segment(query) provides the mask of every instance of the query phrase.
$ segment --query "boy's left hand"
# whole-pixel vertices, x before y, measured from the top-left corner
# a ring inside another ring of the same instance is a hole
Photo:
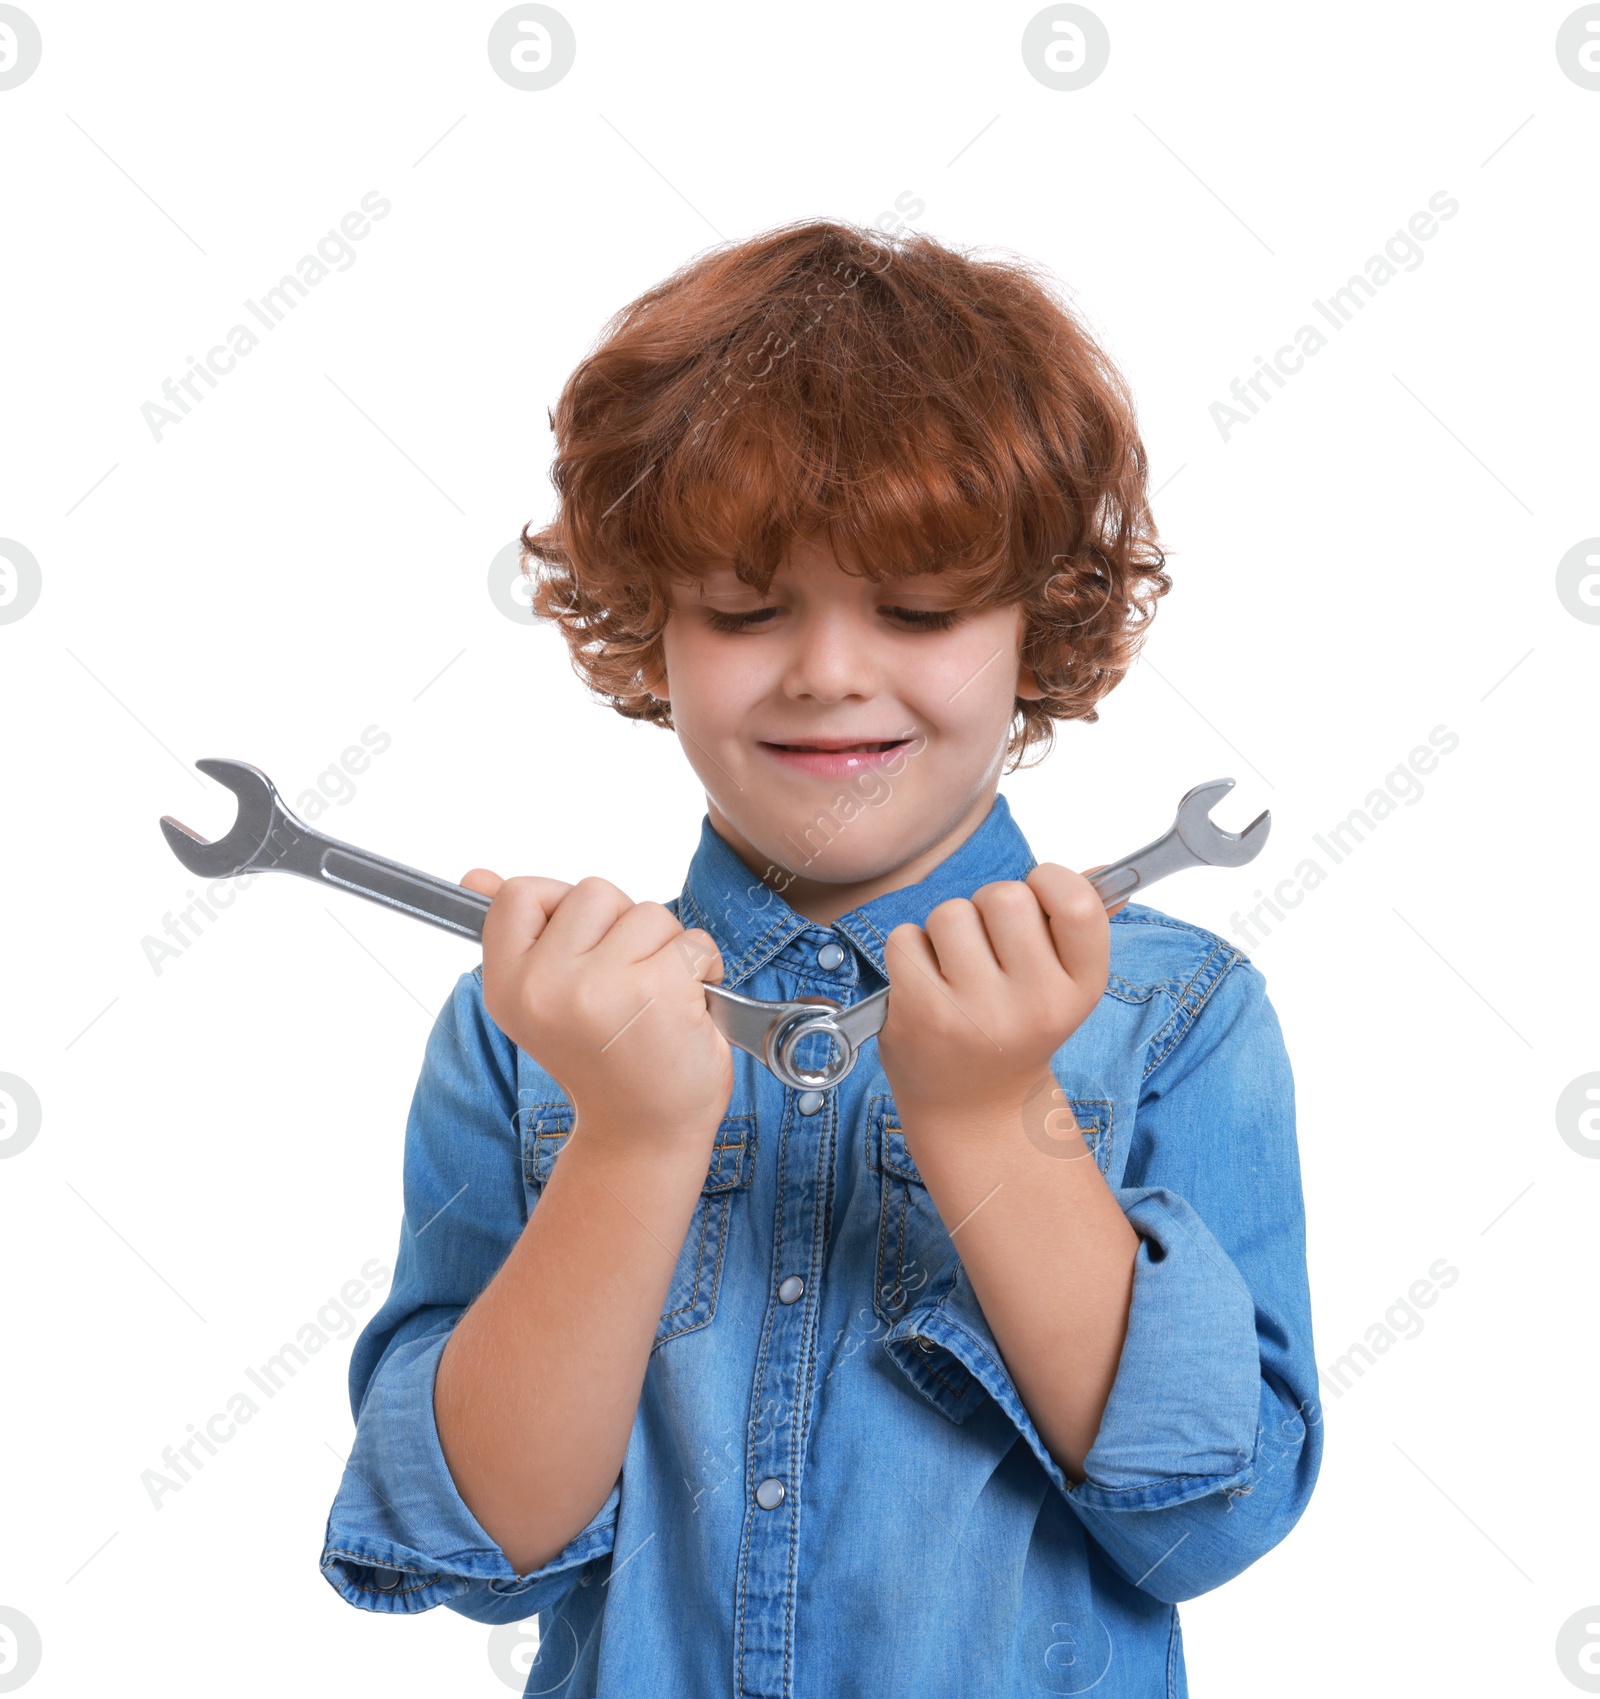
[[[931,910],[924,928],[908,923],[895,927],[886,940],[885,962],[892,986],[878,1049],[903,1127],[914,1121],[965,1122],[980,1134],[998,1123],[1019,1124],[1024,1106],[1043,1089],[1054,1090],[1050,1057],[1091,1013],[1106,988],[1109,966],[1109,914],[1087,878],[1060,865],[1037,865],[1024,881],[992,881],[967,898],[950,899]]]

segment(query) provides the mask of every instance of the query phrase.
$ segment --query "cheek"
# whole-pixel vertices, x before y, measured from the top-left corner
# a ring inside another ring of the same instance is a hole
[[[915,667],[907,670],[907,699],[931,724],[953,734],[988,735],[997,723],[1008,726],[1014,706],[1018,667],[1017,654],[1019,627],[1015,618],[997,619],[986,617],[958,628],[934,655],[925,653]]]
[[[662,646],[674,721],[679,727],[703,727],[709,732],[730,722],[737,722],[759,695],[759,680],[754,677],[750,654],[741,655],[734,646],[705,628],[688,625],[679,628],[670,619],[663,633]]]

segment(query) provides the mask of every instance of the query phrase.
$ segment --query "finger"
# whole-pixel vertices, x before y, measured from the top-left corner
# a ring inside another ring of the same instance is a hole
[[[724,977],[724,963],[720,950],[711,934],[703,929],[694,928],[680,931],[656,952],[661,957],[673,952],[683,967],[693,979],[705,984],[721,984]]]
[[[663,904],[648,901],[633,904],[614,922],[596,949],[596,955],[616,964],[632,964],[645,960],[683,931],[681,924]]]
[[[484,923],[484,943],[486,952],[524,954],[544,934],[550,919],[573,888],[564,882],[532,876],[521,876],[498,882],[496,890],[491,893],[492,902]]]
[[[999,966],[980,917],[972,902],[964,898],[954,898],[937,905],[926,918],[923,929],[931,945],[943,977],[947,983],[978,984],[987,975],[995,973]]]
[[[996,959],[1005,974],[1031,980],[1051,970],[1060,971],[1047,917],[1033,888],[1021,880],[994,881],[975,892],[971,900],[981,919]]]
[[[899,979],[905,983],[926,979],[942,985],[943,981],[938,959],[924,930],[911,923],[902,923],[891,930],[885,941],[885,966],[892,985]],[[891,995],[889,1002],[892,1010],[895,1001]]]
[[[581,880],[574,886],[551,918],[541,942],[551,949],[570,955],[586,953],[596,947],[616,922],[634,904],[621,890],[604,879],[592,876]]]
[[[482,868],[475,868],[468,871],[459,882],[464,887],[492,899],[505,881],[492,871]]]
[[[1051,936],[1058,959],[1070,978],[1087,985],[1104,979],[1109,969],[1109,931],[1105,909],[1093,887],[1081,875],[1054,863],[1035,866],[1026,880],[1049,919]]]
[[[1117,913],[1130,899],[1125,897],[1110,906],[1107,910],[1108,916]],[[1082,871],[1085,877],[1100,870],[1110,864],[1096,864],[1095,866]]]

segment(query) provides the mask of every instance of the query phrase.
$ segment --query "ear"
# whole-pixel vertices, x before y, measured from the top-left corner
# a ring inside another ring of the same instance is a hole
[[[1020,667],[1014,693],[1019,699],[1036,700],[1042,698],[1046,693],[1045,689],[1041,686],[1032,670],[1025,665]]]
[[[1017,637],[1018,649],[1018,670],[1014,694],[1018,698],[1026,700],[1038,700],[1048,693],[1039,682],[1034,671],[1020,658],[1026,637],[1026,624],[1020,609],[1018,609]]]

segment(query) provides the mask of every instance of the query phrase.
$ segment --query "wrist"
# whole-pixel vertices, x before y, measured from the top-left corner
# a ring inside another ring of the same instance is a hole
[[[964,1148],[990,1152],[1014,1139],[1024,1139],[1036,1148],[1070,1160],[1080,1145],[1086,1153],[1091,1149],[1068,1100],[1051,1071],[1047,1070],[1030,1084],[1005,1086],[962,1095],[894,1097],[900,1128],[917,1159],[917,1148],[945,1150]]]
[[[574,1100],[572,1143],[580,1143],[597,1152],[617,1152],[634,1162],[659,1156],[669,1161],[687,1151],[700,1154],[707,1163],[723,1115],[676,1113],[664,1114],[658,1109],[605,1100]]]

